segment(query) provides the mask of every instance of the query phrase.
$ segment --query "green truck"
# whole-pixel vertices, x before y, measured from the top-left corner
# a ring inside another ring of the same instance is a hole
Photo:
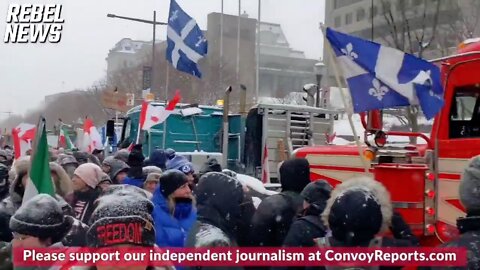
[[[306,146],[327,144],[326,136],[332,133],[334,118],[340,111],[307,106],[278,104],[258,104],[249,110],[248,115],[228,114],[228,162],[227,167],[238,172],[261,178],[263,159],[267,148],[270,177],[273,182],[277,178],[277,168],[279,163],[289,157],[295,149]],[[147,157],[155,148],[164,149],[171,148],[189,158],[198,169],[208,157],[215,157],[220,161],[224,160],[222,148],[224,123],[222,107],[184,104],[178,104],[174,113],[163,123],[153,126],[149,132],[140,132],[140,137],[143,144],[144,153]],[[124,119],[121,142],[123,148],[137,139],[141,106],[137,106],[128,111]],[[153,102],[153,106],[164,106],[164,103]]]

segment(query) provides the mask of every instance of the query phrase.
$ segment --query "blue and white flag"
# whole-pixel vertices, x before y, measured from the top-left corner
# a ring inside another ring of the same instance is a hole
[[[349,86],[355,113],[364,112],[372,110],[414,105],[419,105],[427,119],[431,119],[441,110],[444,105],[440,71],[437,66],[413,55],[369,41],[335,31],[327,27],[326,36],[336,55],[337,61],[343,70],[343,74]]]
[[[208,43],[195,20],[182,10],[175,0],[171,0],[168,23],[167,34],[167,43],[168,43],[166,55],[167,60],[178,70],[201,78],[202,76],[198,66],[198,61],[207,54]]]

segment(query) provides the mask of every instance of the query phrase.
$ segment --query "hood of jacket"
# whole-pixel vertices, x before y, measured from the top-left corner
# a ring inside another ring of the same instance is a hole
[[[110,169],[109,176],[112,182],[116,184],[116,180],[115,179],[118,174],[122,172],[127,172],[130,167],[124,162],[121,160],[115,159],[111,159],[109,163]]]
[[[54,162],[50,162],[50,169],[57,174],[58,178],[54,181],[56,192],[59,195],[64,198],[70,197],[72,193],[73,195],[73,184],[69,176],[65,170],[58,164]]]
[[[230,177],[225,174],[217,172],[210,172],[201,177],[195,191],[197,203],[198,215],[200,221],[209,223],[221,229],[231,236],[234,236],[238,221],[241,217],[241,204],[244,198],[244,194],[242,186],[238,180]]]
[[[357,241],[370,241],[370,239],[362,239],[363,235],[359,235],[361,231],[366,235],[379,233],[387,231],[391,223],[393,213],[393,209],[389,193],[381,183],[368,177],[358,177],[346,181],[341,184],[336,186],[327,202],[325,209],[322,214],[323,221],[331,230],[335,237],[336,230],[340,236],[349,235],[352,237],[352,243]],[[329,224],[334,221],[336,224]]]
[[[279,169],[280,178],[280,182],[282,187],[282,191],[291,191],[299,193],[310,183],[310,170],[309,163],[306,159],[300,158],[293,159],[287,160],[283,162]]]
[[[10,199],[15,208],[20,207],[24,193],[25,189],[22,184],[22,179],[28,172],[30,165],[30,158],[28,155],[27,157],[23,157],[15,161],[11,170],[11,175],[12,179],[10,186]]]

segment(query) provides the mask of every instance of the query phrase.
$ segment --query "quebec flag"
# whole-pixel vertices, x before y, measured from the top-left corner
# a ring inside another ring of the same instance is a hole
[[[326,36],[336,55],[337,61],[343,70],[343,74],[348,84],[355,113],[363,112],[371,110],[413,105],[419,105],[427,119],[433,118],[442,108],[444,104],[443,97],[443,90],[439,68],[431,63],[410,54],[366,40],[338,32],[327,27]]]
[[[207,54],[208,43],[195,20],[182,10],[175,0],[171,0],[169,14],[167,33],[167,47],[166,58],[177,70],[194,75],[201,79],[202,75],[198,66],[198,61]]]

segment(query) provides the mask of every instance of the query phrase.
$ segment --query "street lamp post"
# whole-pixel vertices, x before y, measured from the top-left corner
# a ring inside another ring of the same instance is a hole
[[[153,93],[154,92],[154,88],[155,72],[154,66],[155,60],[155,49],[156,29],[156,25],[168,25],[168,23],[162,22],[157,22],[156,19],[156,11],[154,11],[153,14],[153,21],[129,17],[114,15],[116,14],[107,14],[107,17],[111,18],[115,18],[134,21],[143,23],[152,24],[153,28],[152,50],[152,57],[151,78],[151,84],[150,89]]]

